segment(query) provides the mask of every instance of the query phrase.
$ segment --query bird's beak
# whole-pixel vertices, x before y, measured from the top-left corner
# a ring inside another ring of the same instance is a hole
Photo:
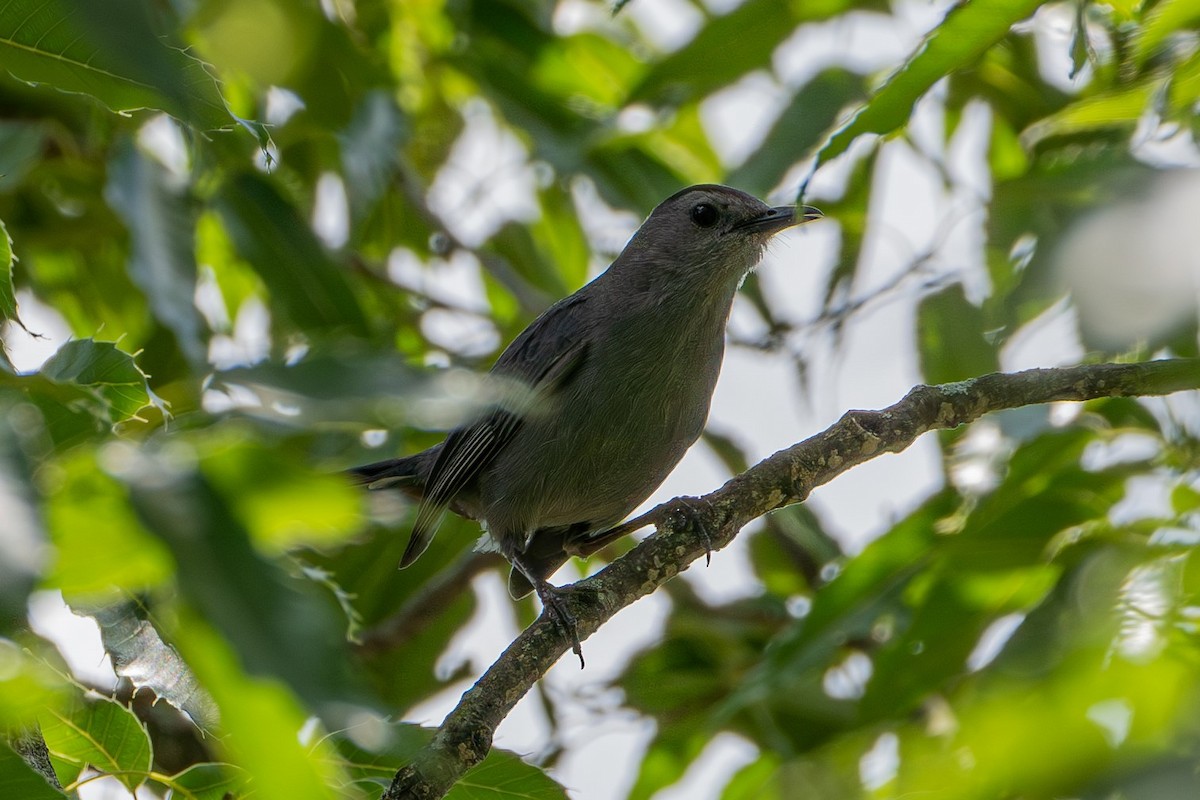
[[[824,216],[816,207],[806,206],[783,206],[771,208],[760,215],[732,226],[734,230],[751,229],[757,232],[773,234],[790,227],[818,219]]]

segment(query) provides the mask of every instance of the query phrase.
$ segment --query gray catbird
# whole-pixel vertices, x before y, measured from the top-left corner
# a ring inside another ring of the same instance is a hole
[[[680,191],[659,204],[607,270],[577,292],[553,305],[524,330],[501,355],[490,372],[528,387],[521,401],[493,406],[427,451],[350,470],[356,479],[372,488],[396,487],[421,501],[401,567],[409,566],[428,547],[445,509],[482,522],[496,547],[513,565],[508,588],[515,599],[535,590],[564,626],[573,628],[547,578],[572,555],[589,555],[609,541],[606,534],[658,487],[702,432],[722,361],[725,329],[735,292],[748,272],[758,263],[768,240],[781,230],[822,216],[815,208],[771,207],[741,191],[717,185],[698,185]]]

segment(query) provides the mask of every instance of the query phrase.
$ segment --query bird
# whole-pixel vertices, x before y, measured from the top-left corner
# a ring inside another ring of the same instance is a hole
[[[400,568],[409,566],[426,550],[447,510],[481,523],[487,535],[480,541],[504,555],[512,565],[508,586],[514,600],[535,592],[563,628],[583,663],[574,623],[550,577],[573,555],[589,556],[624,530],[617,526],[660,485],[703,431],[723,359],[726,326],[737,289],[761,259],[769,240],[780,231],[823,216],[811,206],[770,206],[742,190],[706,183],[688,187],[668,197],[655,208],[608,268],[579,290],[549,307],[515,338],[495,362],[488,376],[502,383],[501,397],[424,451],[349,469],[352,480],[373,490],[397,488],[420,503]]]

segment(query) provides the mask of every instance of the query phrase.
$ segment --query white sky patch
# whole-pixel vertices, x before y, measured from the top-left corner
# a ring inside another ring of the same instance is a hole
[[[654,793],[655,800],[688,800],[711,795],[714,787],[724,786],[737,771],[756,760],[759,754],[758,747],[745,739],[730,732],[722,732],[711,740],[689,766],[682,779],[673,785]]]
[[[27,290],[19,290],[16,294],[19,315],[29,332],[12,323],[4,323],[1,329],[9,360],[19,372],[36,371],[55,352],[72,337],[68,323],[55,309],[43,303]]]
[[[428,204],[451,232],[469,247],[479,246],[509,220],[526,221],[535,220],[540,212],[536,199],[536,177],[524,147],[512,132],[500,126],[488,105],[480,101],[471,101],[462,108],[465,126],[428,192]]]
[[[80,681],[104,691],[112,690],[116,686],[117,678],[110,659],[102,645],[99,627],[93,619],[74,614],[64,601],[61,592],[55,591],[38,591],[30,596],[28,604],[30,627],[34,632],[53,643],[60,651],[72,672]]]
[[[200,265],[198,270],[194,298],[195,305],[208,324],[210,329],[214,331],[229,331],[231,324],[227,308],[213,269],[207,265]]]
[[[1126,658],[1140,663],[1155,657],[1165,645],[1164,632],[1165,616],[1170,607],[1172,590],[1167,585],[1177,580],[1178,562],[1173,557],[1137,566],[1129,572],[1121,588],[1118,610],[1121,620],[1116,645],[1117,651]]]
[[[388,278],[398,285],[446,305],[483,314],[490,313],[480,262],[472,253],[457,250],[445,259],[434,259],[427,264],[406,248],[395,248],[388,255],[387,266]]]
[[[450,351],[466,356],[483,356],[495,351],[500,344],[499,333],[490,319],[474,314],[447,309],[434,308],[427,311],[421,316],[420,325],[423,335],[431,342]]]
[[[331,249],[339,249],[346,244],[349,234],[349,206],[344,184],[340,176],[332,172],[325,172],[319,178],[316,186],[315,201],[312,213],[312,228],[325,245]]]
[[[655,2],[631,2],[626,5],[621,13],[634,21],[642,37],[660,50],[670,52],[681,48],[693,38],[704,23],[703,15],[694,5],[684,0],[655,0]]]
[[[973,671],[979,671],[994,661],[1025,619],[1025,613],[1011,613],[994,620],[982,633],[975,647],[968,657],[966,663],[968,670]]]
[[[878,737],[872,747],[860,758],[859,765],[860,781],[865,789],[874,792],[894,780],[898,772],[900,762],[899,749],[899,740],[895,733],[887,732]]]
[[[1001,349],[1000,358],[1002,371],[1014,371],[1042,367],[1056,367],[1080,363],[1084,355],[1084,349],[1079,338],[1075,310],[1064,299],[1051,306],[1039,316],[1016,331]]]
[[[1169,518],[1174,514],[1171,498],[1173,483],[1164,475],[1138,475],[1126,481],[1125,496],[1110,508],[1108,516],[1113,525],[1128,525],[1144,519]]]
[[[249,297],[243,301],[238,310],[231,335],[218,334],[211,337],[209,344],[209,361],[216,368],[221,370],[258,363],[268,356],[270,348],[270,313],[259,298]]]
[[[290,90],[276,86],[268,88],[266,104],[266,120],[269,125],[282,126],[296,113],[306,107],[300,96]]]
[[[705,130],[723,165],[729,166],[741,163],[757,149],[766,136],[771,125],[783,111],[789,100],[788,93],[775,82],[768,72],[758,71],[749,74],[736,83],[711,95],[701,102],[700,111]]]
[[[827,669],[822,682],[825,693],[831,698],[848,700],[861,698],[865,692],[866,686],[873,672],[873,664],[868,656],[862,652],[857,650],[851,652],[839,663]]]
[[[187,181],[190,166],[187,147],[179,126],[172,118],[165,114],[160,114],[151,118],[138,130],[137,139],[139,146],[163,166],[179,185]]]
[[[1096,724],[1100,729],[1110,747],[1115,749],[1125,741],[1131,727],[1134,711],[1128,700],[1120,698],[1097,702],[1086,710],[1086,718]]]

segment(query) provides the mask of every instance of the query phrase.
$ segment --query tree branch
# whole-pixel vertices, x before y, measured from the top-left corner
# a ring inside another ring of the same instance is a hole
[[[678,515],[678,502],[663,504],[635,522],[656,522],[657,532],[595,575],[571,586],[568,599],[583,641],[617,612],[669,580],[710,549],[722,549],[749,522],[775,509],[805,500],[812,490],[855,466],[885,453],[903,451],[926,431],[953,428],[995,411],[1056,401],[1081,401],[1104,397],[1162,395],[1200,387],[1200,359],[1172,359],[1134,364],[1098,364],[1059,369],[1037,369],[1011,374],[996,373],[952,384],[916,387],[893,406],[877,411],[850,411],[827,430],[769,457],[693,504],[690,518]],[[545,614],[523,631],[460,701],[425,748],[397,773],[382,800],[429,800],[442,797],[464,773],[487,756],[495,729],[520,699],[571,646]],[[708,531],[708,539],[695,528]]]

